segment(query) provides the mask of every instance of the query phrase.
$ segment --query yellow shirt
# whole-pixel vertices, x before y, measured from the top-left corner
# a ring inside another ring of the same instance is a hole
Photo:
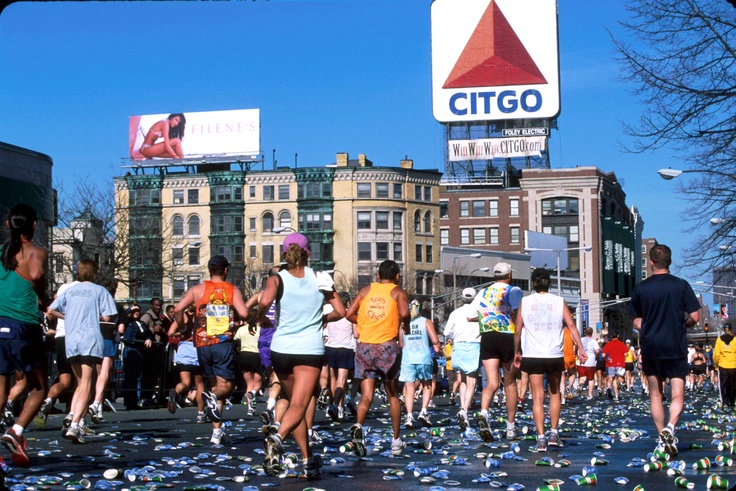
[[[714,365],[717,367],[729,369],[736,368],[736,344],[733,337],[727,345],[723,339],[723,335],[716,340],[713,356]]]
[[[398,338],[399,322],[399,314],[397,302],[389,295],[398,286],[393,283],[372,283],[368,294],[361,300],[357,318],[357,330],[359,337],[358,342],[369,344],[380,344]]]

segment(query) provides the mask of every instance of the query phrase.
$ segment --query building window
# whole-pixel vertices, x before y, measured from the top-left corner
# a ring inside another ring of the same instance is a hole
[[[174,298],[181,298],[184,294],[186,290],[185,279],[183,278],[175,278],[173,284],[173,294]]]
[[[401,243],[394,243],[393,246],[393,260],[396,262],[400,262],[403,260],[402,245]]]
[[[357,228],[361,230],[372,229],[371,218],[371,212],[357,212]]]
[[[64,258],[62,254],[54,254],[53,257],[54,269],[55,273],[59,274],[63,273],[64,262]]]
[[[440,245],[449,245],[449,229],[441,229],[440,232]]]
[[[357,246],[358,252],[358,261],[371,261],[372,257],[371,256],[371,242],[358,242]]]
[[[196,215],[190,215],[188,219],[188,236],[200,236],[200,218]]]
[[[323,243],[322,246],[322,257],[323,261],[328,262],[332,262],[333,260],[333,244],[331,243]]]
[[[577,215],[579,212],[579,201],[575,198],[550,198],[542,201],[542,215]]]
[[[389,243],[384,243],[378,242],[380,243],[376,243],[376,260],[378,261],[389,260]]]
[[[213,224],[214,228],[213,233],[219,234],[236,233],[243,233],[243,217],[239,216],[216,216]]]
[[[257,256],[257,247],[255,244],[251,244],[249,247],[249,252],[250,258],[256,258]]]
[[[419,201],[420,200],[422,199],[422,186],[418,185],[415,185],[415,200]]]
[[[322,192],[322,197],[324,198],[328,198],[332,197],[332,183],[328,182],[324,182],[321,186]]]
[[[305,230],[309,231],[316,230],[321,230],[320,215],[317,213],[305,213]]]
[[[433,249],[432,245],[426,245],[425,250],[426,251],[425,258],[425,262],[428,263],[432,263],[433,261]]]
[[[310,255],[310,260],[316,262],[320,261],[322,260],[321,249],[321,244],[313,244],[312,246],[311,244]]]
[[[188,190],[187,191],[187,198],[188,204],[198,204],[199,202],[199,189],[190,189]]]
[[[249,185],[249,195],[250,199],[256,199],[256,186],[251,185],[250,187]]]
[[[486,233],[485,229],[480,228],[482,229],[473,229],[473,243],[477,245],[482,245],[486,243]]]
[[[279,226],[285,228],[292,228],[291,226],[292,222],[291,215],[288,211],[283,211],[279,216]]]
[[[173,193],[173,204],[184,204],[184,190],[174,190]]]
[[[389,212],[378,211],[376,214],[376,230],[389,230]]]
[[[470,243],[470,230],[468,229],[462,229],[460,230],[461,234],[461,238],[460,243],[463,245],[469,245]]]
[[[403,218],[403,213],[401,212],[393,212],[393,229],[396,230],[402,230],[403,228],[402,224]]]
[[[323,230],[332,230],[332,217],[331,213],[325,213],[322,217],[323,226],[322,227]]]
[[[360,198],[370,198],[371,196],[371,183],[357,183],[357,197]]]
[[[472,202],[473,212],[473,216],[476,217],[484,217],[486,216],[485,211],[485,201],[479,200],[475,200]]]
[[[423,190],[424,194],[424,201],[431,202],[432,200],[432,190],[430,186],[425,186]]]
[[[575,243],[579,242],[579,227],[576,225],[570,225],[569,228],[569,233],[568,237],[569,242],[571,242]]]
[[[268,212],[262,216],[262,229],[264,233],[273,232],[274,222],[274,217],[272,213]]]
[[[467,201],[461,201],[459,202],[460,206],[460,217],[468,217],[469,215],[469,202]]]
[[[177,248],[172,248],[171,254],[172,256],[172,261],[174,265],[182,265],[183,263],[183,248],[179,247],[175,247]]]
[[[519,244],[520,242],[520,231],[519,227],[510,227],[510,243],[513,244]]]
[[[274,186],[270,185],[268,186],[263,186],[263,200],[266,201],[273,201],[275,198],[274,190]]]
[[[415,258],[416,262],[421,263],[423,258],[423,245],[421,244],[415,244]]]
[[[200,251],[199,247],[190,247],[188,251],[188,255],[189,263],[190,266],[196,266],[200,264]]]
[[[489,243],[493,245],[497,245],[499,242],[499,233],[498,228],[493,227],[489,229],[489,234],[490,240],[489,238]]]
[[[490,200],[489,203],[489,216],[492,217],[497,217],[498,215],[498,200]]]
[[[510,208],[510,216],[519,216],[519,200],[515,198],[509,200]]]
[[[393,198],[396,199],[402,199],[403,197],[403,188],[402,184],[397,183],[393,183]]]
[[[421,215],[419,211],[417,210],[414,215],[414,230],[417,234],[421,232]]]
[[[213,192],[216,202],[224,202],[232,200],[232,188],[229,186],[218,186],[213,188]]]
[[[255,232],[256,230],[257,224],[256,226],[257,221],[256,217],[249,217],[249,230]]]
[[[179,215],[175,215],[172,220],[172,235],[177,236],[184,236],[184,221],[183,217]]]
[[[432,217],[431,212],[427,211],[424,216],[424,232],[427,233],[431,233],[432,231]]]
[[[440,217],[441,219],[445,219],[449,217],[449,207],[447,202],[440,202]]]
[[[274,246],[271,244],[266,244],[262,246],[262,264],[274,264]]]
[[[279,185],[278,188],[278,199],[281,200],[289,200],[290,198],[290,186],[288,185]]]
[[[388,198],[389,196],[389,184],[387,183],[376,183],[376,198]]]

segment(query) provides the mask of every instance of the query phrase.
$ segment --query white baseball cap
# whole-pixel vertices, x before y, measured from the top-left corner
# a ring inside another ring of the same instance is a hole
[[[469,288],[465,288],[462,292],[462,297],[466,299],[470,299],[474,298],[477,294],[476,290],[474,288],[468,287]]]

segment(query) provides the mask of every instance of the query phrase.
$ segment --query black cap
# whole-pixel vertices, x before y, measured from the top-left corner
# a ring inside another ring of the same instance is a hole
[[[724,330],[732,330],[732,326],[731,323],[726,323],[722,326]]]
[[[229,262],[224,256],[220,255],[216,255],[211,258],[208,263],[208,267],[213,268],[211,267],[216,267],[224,270],[226,268],[229,266]]]

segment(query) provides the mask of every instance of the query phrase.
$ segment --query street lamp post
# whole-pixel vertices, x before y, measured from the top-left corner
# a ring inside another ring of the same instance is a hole
[[[489,272],[491,268],[489,267],[480,267],[482,268],[477,268],[470,272],[468,276],[468,278],[472,277],[474,272]],[[466,279],[464,286],[467,287],[468,281],[468,279]]]
[[[453,259],[453,294],[455,293],[457,289],[456,280],[456,263],[458,259],[461,259],[466,257],[479,258],[483,255],[480,253],[471,253],[471,254],[455,256]]]
[[[273,227],[272,230],[273,233],[279,234],[282,232],[286,231],[297,232],[296,230],[291,227],[283,227],[279,226],[281,227]]]
[[[550,248],[536,248],[526,247],[524,252],[555,252],[557,261],[557,291],[558,295],[562,296],[561,283],[561,253],[565,251],[574,251],[576,250],[581,251],[588,252],[592,250],[592,246],[581,246],[583,247],[554,249]]]

